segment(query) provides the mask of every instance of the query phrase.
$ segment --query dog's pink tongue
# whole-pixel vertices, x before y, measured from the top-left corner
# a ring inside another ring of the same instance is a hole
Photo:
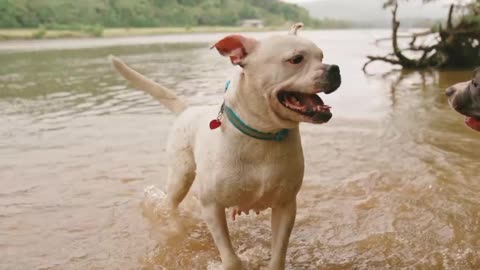
[[[293,109],[294,109],[301,111],[305,111],[306,109],[306,107],[303,103],[302,105],[302,101],[296,98],[298,97],[295,96],[288,96],[287,98],[287,102],[288,102],[287,106]]]
[[[314,94],[312,95],[305,95],[304,98],[304,103],[309,107],[314,107],[324,105],[323,100],[318,96]]]
[[[480,131],[480,121],[475,119],[471,117],[466,117],[465,121],[466,125],[473,129],[477,131]]]

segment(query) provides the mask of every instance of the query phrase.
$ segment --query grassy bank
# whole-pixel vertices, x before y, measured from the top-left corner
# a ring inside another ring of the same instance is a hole
[[[103,29],[102,37],[116,37],[139,36],[170,34],[208,33],[221,32],[242,32],[265,31],[283,30],[287,31],[289,27],[272,27],[256,28],[213,26],[207,26],[203,27],[191,27],[187,28],[183,27],[170,27],[148,28],[109,28]],[[28,29],[0,29],[0,40],[17,40],[40,39],[80,38],[93,37],[92,33],[83,31],[67,30]]]

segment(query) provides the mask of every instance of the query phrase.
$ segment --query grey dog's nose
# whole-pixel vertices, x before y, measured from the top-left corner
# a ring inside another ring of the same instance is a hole
[[[455,89],[452,87],[450,87],[446,89],[445,93],[447,97],[448,97],[452,96],[455,92]]]
[[[340,73],[340,69],[338,65],[331,65],[327,67],[327,71],[330,73]]]

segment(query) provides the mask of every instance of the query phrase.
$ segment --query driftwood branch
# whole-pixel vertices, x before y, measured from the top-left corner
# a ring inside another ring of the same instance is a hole
[[[431,30],[427,30],[427,31],[411,35],[412,40],[411,41],[409,44],[411,46],[413,46],[416,42],[418,37],[422,37],[434,34],[438,34],[436,32]]]
[[[462,67],[469,68],[480,64],[480,30],[477,23],[471,19],[472,14],[478,14],[480,11],[480,0],[473,3],[469,6],[470,18],[463,14],[458,21],[454,19],[455,9],[458,5],[450,5],[446,22],[443,28],[440,24],[437,29],[406,35],[399,35],[398,31],[401,23],[397,20],[397,13],[399,6],[397,0],[389,0],[385,6],[391,7],[392,19],[391,37],[376,40],[376,46],[382,41],[390,40],[392,46],[393,52],[385,56],[368,56],[368,60],[363,67],[364,73],[369,64],[376,61],[381,61],[396,65],[400,65],[404,68],[413,69],[433,67],[441,68],[456,67],[454,68]],[[411,38],[408,46],[400,47],[399,42],[403,38]],[[405,52],[416,52],[415,56],[406,57]],[[427,37],[431,35],[433,36],[427,40],[423,39],[424,43],[419,41],[420,37]]]
[[[401,35],[397,34],[397,39],[413,39],[410,44],[415,43],[415,42],[418,37],[422,37],[434,34],[437,34],[437,32],[431,30],[427,30],[427,31],[417,33],[409,34],[405,34]],[[392,37],[384,37],[386,38],[381,38],[376,40],[375,43],[377,45],[384,41],[391,41],[392,39]]]
[[[454,4],[451,4],[449,8],[449,10],[447,22],[447,30],[449,30],[453,29],[452,17],[455,6]]]
[[[429,52],[433,50],[437,47],[436,45],[430,46],[417,46],[413,45],[403,50],[408,51],[423,51],[428,53]]]
[[[397,34],[398,34],[398,30],[400,26],[400,22],[397,20],[398,2],[395,2],[392,11],[392,42],[393,52],[400,62],[405,63],[411,62],[411,60],[409,59],[403,54],[401,49],[399,48]]]
[[[398,4],[395,0],[392,4],[393,5],[392,12],[392,34],[391,38],[393,50],[393,55],[398,59],[393,59],[389,57],[373,56],[366,56],[370,60],[365,63],[362,69],[365,72],[368,65],[376,61],[381,61],[386,62],[392,64],[401,64],[404,62],[410,62],[410,60],[404,55],[399,47],[398,42],[398,31],[400,23],[397,19]]]
[[[388,56],[384,57],[378,56],[368,56],[366,57],[370,60],[369,61],[365,63],[362,69],[365,73],[368,65],[376,61],[381,61],[389,63],[395,65],[400,64],[400,61],[396,59],[389,58]]]

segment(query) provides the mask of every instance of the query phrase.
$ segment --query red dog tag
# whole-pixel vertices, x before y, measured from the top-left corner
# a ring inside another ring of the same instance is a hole
[[[213,120],[209,123],[209,126],[211,130],[212,130],[217,128],[221,126],[221,121],[219,119],[215,119]]]

